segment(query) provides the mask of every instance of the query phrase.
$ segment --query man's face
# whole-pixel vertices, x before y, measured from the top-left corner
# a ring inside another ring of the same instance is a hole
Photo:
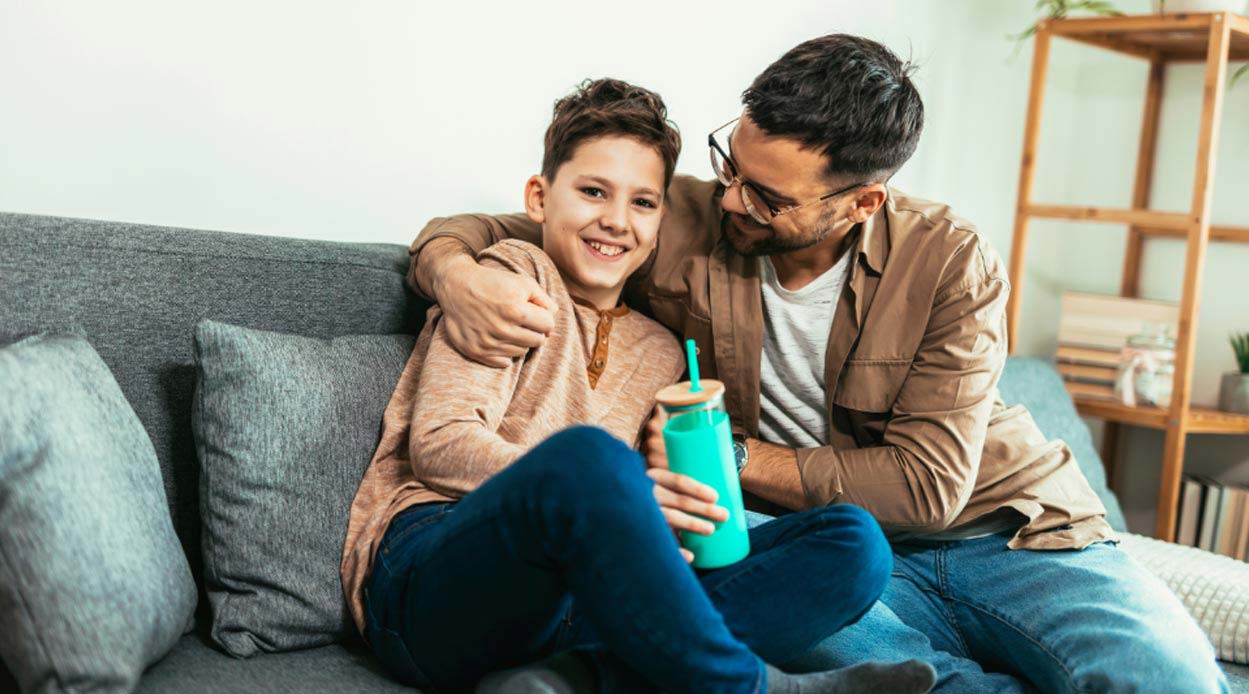
[[[632,138],[617,136],[607,136],[581,142],[573,157],[558,168],[552,181],[537,180],[545,184],[537,218],[530,194],[529,216],[543,224],[543,248],[560,270],[571,293],[597,303],[600,297],[608,297],[614,303],[627,278],[646,260],[655,245],[662,214],[665,169],[662,158],[655,148]]]
[[[729,139],[730,155],[741,177],[766,195],[774,207],[781,208],[808,203],[826,194],[840,182],[827,178],[825,158],[817,151],[806,149],[795,140],[767,135],[744,112]],[[854,195],[842,195],[774,218],[770,225],[761,225],[752,218],[742,204],[739,186],[734,186],[722,197],[721,206],[726,214],[725,229],[729,241],[739,253],[746,255],[764,255],[783,254],[812,246],[829,237],[835,230],[853,224],[847,215],[853,207]]]

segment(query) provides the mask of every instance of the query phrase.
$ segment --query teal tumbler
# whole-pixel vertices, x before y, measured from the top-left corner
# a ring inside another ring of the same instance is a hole
[[[724,384],[710,379],[676,384],[659,391],[656,399],[669,416],[663,434],[670,469],[712,487],[718,494],[717,503],[729,511],[728,519],[722,522],[710,521],[717,527],[712,535],[705,535],[684,531],[680,532],[681,545],[694,554],[693,566],[701,570],[726,566],[747,557],[750,547],[740,485],[732,442],[730,421],[723,405]]]

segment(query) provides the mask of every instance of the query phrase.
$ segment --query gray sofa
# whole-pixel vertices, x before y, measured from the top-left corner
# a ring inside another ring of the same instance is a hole
[[[171,516],[202,592],[197,464],[189,418],[195,371],[191,363],[192,327],[204,318],[269,330],[322,337],[418,332],[424,307],[403,287],[408,257],[403,246],[387,244],[344,244],[17,214],[0,213],[0,338],[40,330],[81,329],[108,365],[150,436],[162,467]],[[406,691],[386,678],[361,641],[237,660],[215,649],[205,635],[209,617],[201,597],[196,629],[147,672],[137,690],[147,692],[287,692]],[[1012,359],[1002,380],[1003,398],[1028,405],[1047,436],[1071,442],[1095,487],[1113,509],[1112,519],[1123,523],[1088,435],[1051,369],[1039,361]],[[1249,692],[1249,670],[1227,666],[1234,690]],[[16,689],[8,672],[0,667],[0,692]]]

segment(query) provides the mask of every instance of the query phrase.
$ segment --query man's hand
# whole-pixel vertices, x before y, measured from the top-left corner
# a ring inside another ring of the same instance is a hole
[[[444,317],[448,338],[454,348],[468,358],[486,365],[501,368],[507,367],[512,359],[524,355],[531,349],[541,346],[554,328],[556,304],[534,279],[495,268],[481,266],[470,256],[466,254],[449,261],[442,274],[437,296]]]

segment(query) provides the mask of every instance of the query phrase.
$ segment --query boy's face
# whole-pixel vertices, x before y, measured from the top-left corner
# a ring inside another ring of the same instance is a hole
[[[654,247],[662,214],[665,169],[662,158],[654,148],[633,138],[618,136],[606,136],[584,141],[576,147],[572,158],[557,168],[554,179],[549,181],[540,176],[531,177],[526,188],[526,208],[531,219],[542,224],[543,249],[559,268],[570,293],[605,309],[615,306],[626,279],[645,261]]]

